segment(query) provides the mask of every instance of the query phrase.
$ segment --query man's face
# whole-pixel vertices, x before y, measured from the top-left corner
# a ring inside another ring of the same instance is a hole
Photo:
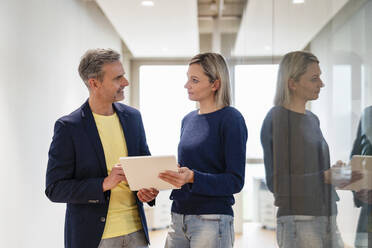
[[[124,99],[124,88],[129,85],[128,81],[124,76],[125,73],[122,65],[120,61],[115,62],[103,65],[102,70],[104,74],[102,81],[99,81],[96,89],[98,94],[102,100],[109,102],[113,102],[120,101]]]

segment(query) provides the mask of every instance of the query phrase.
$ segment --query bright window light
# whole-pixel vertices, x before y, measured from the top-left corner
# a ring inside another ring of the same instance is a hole
[[[245,119],[248,130],[247,155],[247,158],[257,159],[263,157],[262,147],[260,140],[260,133],[262,124],[265,117],[268,112],[273,105],[273,101],[276,87],[276,80],[278,68],[278,65],[272,64],[263,64],[259,65],[239,65],[235,66],[235,107],[241,112]]]
[[[188,66],[184,65],[145,65],[140,67],[140,108],[146,133],[148,145],[152,155],[177,155],[177,149],[180,137],[181,122],[183,117],[188,113],[196,109],[196,103],[188,99],[187,91],[184,87],[187,80],[186,74]]]
[[[154,2],[152,1],[142,1],[141,3],[143,6],[150,7],[154,6]]]
[[[305,1],[306,0],[292,0],[293,4],[303,4]]]

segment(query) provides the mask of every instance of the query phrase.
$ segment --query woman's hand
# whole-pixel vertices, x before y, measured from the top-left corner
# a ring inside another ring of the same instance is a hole
[[[182,187],[184,184],[189,183],[193,183],[194,181],[194,172],[188,168],[186,167],[180,167],[178,170],[178,172],[168,170],[164,172],[159,173],[159,178],[173,185],[178,188]]]
[[[138,191],[137,194],[138,199],[142,202],[149,202],[155,199],[159,192],[157,189],[153,188],[148,188],[150,189],[143,188]]]
[[[337,161],[337,163],[331,167],[331,168],[324,172],[324,179],[325,183],[330,184],[332,184],[337,187],[342,188],[359,180],[363,177],[362,173],[358,171],[352,171],[350,167],[348,167],[345,163],[341,161]]]

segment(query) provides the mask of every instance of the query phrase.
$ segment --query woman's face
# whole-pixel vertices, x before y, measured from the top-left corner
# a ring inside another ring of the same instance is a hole
[[[189,98],[190,100],[202,102],[205,101],[214,101],[214,96],[216,89],[217,91],[215,84],[210,82],[208,77],[203,71],[202,67],[198,64],[191,64],[188,69],[187,76],[188,80],[184,87],[185,88],[187,89]]]
[[[305,101],[315,100],[319,98],[320,89],[325,86],[324,85],[320,77],[321,72],[318,63],[315,63],[315,62],[308,65],[305,74],[303,74],[297,82],[293,82],[290,87],[291,93],[292,93],[294,97],[299,98]]]

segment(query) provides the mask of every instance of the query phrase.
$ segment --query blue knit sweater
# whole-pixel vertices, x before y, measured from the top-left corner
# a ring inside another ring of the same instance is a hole
[[[172,206],[172,212],[183,214],[222,214],[233,215],[232,205],[235,203],[233,195],[241,190],[244,184],[246,152],[247,130],[244,119],[238,110],[232,107],[226,107],[217,111],[206,114],[198,114],[197,110],[192,112],[185,116],[182,122],[180,142],[178,148],[178,160],[180,165],[188,167],[194,171],[194,183],[187,184],[178,190],[173,190],[170,198],[174,200]]]

